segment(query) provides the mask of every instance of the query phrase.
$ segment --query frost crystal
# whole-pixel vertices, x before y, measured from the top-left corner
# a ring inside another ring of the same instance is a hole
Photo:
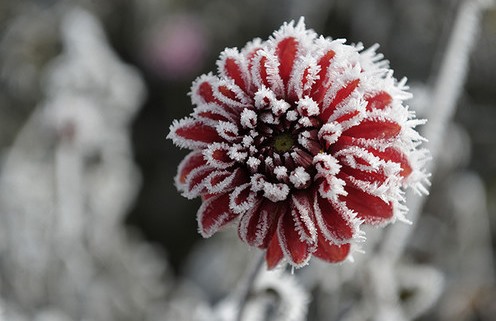
[[[191,91],[192,101],[195,106],[191,116],[173,123],[168,136],[177,146],[193,150],[180,164],[176,181],[177,187],[187,197],[202,197],[204,203],[198,213],[199,232],[206,238],[233,221],[239,220],[238,231],[241,239],[250,245],[265,249],[268,268],[273,268],[285,260],[295,267],[306,265],[312,255],[329,262],[340,262],[348,257],[352,243],[364,239],[359,226],[364,223],[382,226],[404,216],[404,189],[410,187],[418,190],[426,176],[423,168],[426,152],[418,147],[423,139],[413,128],[420,123],[402,102],[411,97],[403,80],[397,82],[382,55],[376,53],[377,45],[363,51],[362,45],[347,45],[343,39],[333,40],[319,36],[300,19],[298,23],[286,23],[266,41],[255,40],[239,51],[234,48],[223,50],[217,63],[219,75],[203,75],[194,82]]]

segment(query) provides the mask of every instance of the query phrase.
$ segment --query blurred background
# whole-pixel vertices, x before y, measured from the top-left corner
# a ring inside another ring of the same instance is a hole
[[[256,36],[265,39],[285,21],[305,16],[306,26],[333,38],[346,38],[350,43],[363,42],[366,48],[377,42],[398,78],[406,76],[416,97],[409,103],[421,118],[437,107],[430,103],[430,94],[461,0],[311,0],[237,0],[108,0],[104,1],[0,0],[0,308],[6,320],[222,320],[211,307],[227,294],[246,267],[246,256],[257,254],[240,244],[232,230],[204,242],[197,232],[195,213],[201,202],[182,199],[172,183],[178,164],[188,151],[180,150],[165,138],[172,120],[184,117],[193,110],[188,94],[192,81],[201,74],[216,70],[215,60],[225,47],[241,47]],[[496,9],[492,7],[481,15],[475,48],[470,59],[467,79],[459,100],[454,121],[450,121],[432,180],[431,193],[404,253],[398,279],[398,298],[404,320],[492,320],[496,312],[493,257],[496,241]],[[360,288],[370,280],[352,281],[357,266],[324,267],[318,264],[300,273],[303,289],[313,295],[307,320],[386,320],[378,310],[370,307]],[[328,279],[330,274],[340,280],[318,289],[316,274]],[[201,304],[207,310],[193,315],[189,307]],[[357,305],[364,313],[357,316],[349,312]],[[438,281],[419,285],[429,276]],[[335,303],[323,308],[327,299]]]

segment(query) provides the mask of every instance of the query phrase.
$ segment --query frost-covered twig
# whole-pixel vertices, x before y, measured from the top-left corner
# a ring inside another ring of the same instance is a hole
[[[462,91],[468,70],[469,57],[475,45],[480,26],[480,20],[482,12],[493,1],[489,0],[466,0],[461,3],[437,78],[433,90],[430,106],[426,116],[428,122],[424,128],[424,135],[429,142],[429,147],[433,161],[426,166],[431,173],[435,168],[436,162],[447,127],[455,112],[458,99]],[[397,224],[390,229],[386,235],[383,243],[382,254],[392,260],[397,260],[401,255],[414,228],[403,224]],[[411,191],[407,191],[407,206],[409,210],[409,220],[415,222],[420,214],[426,198],[419,197]]]

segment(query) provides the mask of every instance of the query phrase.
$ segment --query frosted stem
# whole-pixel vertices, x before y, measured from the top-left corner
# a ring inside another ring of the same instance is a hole
[[[242,321],[245,308],[251,294],[253,287],[258,275],[262,269],[264,265],[265,257],[265,252],[262,252],[249,270],[247,270],[247,274],[244,281],[246,281],[241,286],[240,293],[239,308],[238,313],[236,319],[238,321]]]
[[[460,5],[454,25],[433,90],[430,109],[427,116],[428,122],[424,128],[424,135],[429,141],[428,145],[433,159],[427,166],[428,172],[433,172],[436,160],[441,149],[442,140],[445,136],[446,130],[456,110],[456,105],[463,87],[468,70],[469,58],[477,39],[481,14],[491,1],[483,0],[465,0]],[[395,224],[386,235],[382,250],[382,254],[395,260],[401,256],[413,228],[404,224]],[[407,194],[409,213],[409,220],[415,222],[420,214],[426,198],[415,195],[409,190]]]
[[[81,152],[75,140],[78,129],[74,123],[69,123],[60,131],[58,143],[55,152],[56,176],[57,214],[57,232],[59,238],[67,240],[77,238],[82,231],[80,229],[84,224],[82,220],[83,201],[82,176],[82,163]]]

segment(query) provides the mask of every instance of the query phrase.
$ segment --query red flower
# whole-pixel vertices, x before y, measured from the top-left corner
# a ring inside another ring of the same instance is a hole
[[[250,245],[265,249],[268,268],[273,268],[284,258],[296,268],[306,264],[312,255],[329,262],[340,262],[349,255],[350,245],[363,237],[359,228],[362,223],[382,225],[404,217],[404,187],[425,191],[419,181],[426,178],[422,168],[426,152],[417,148],[423,138],[413,129],[421,122],[401,102],[411,96],[406,91],[405,80],[397,82],[380,54],[375,53],[376,46],[363,51],[361,45],[346,45],[344,40],[332,40],[318,36],[311,30],[306,30],[302,18],[295,26],[293,22],[283,25],[268,41],[254,40],[241,50],[227,48],[218,59],[218,75],[203,75],[194,82],[191,93],[195,108],[191,116],[173,123],[168,136],[177,146],[193,150],[180,164],[176,182],[178,188],[187,198],[202,197],[203,203],[198,212],[199,231],[205,237],[209,237],[226,225],[237,219],[239,237]]]

